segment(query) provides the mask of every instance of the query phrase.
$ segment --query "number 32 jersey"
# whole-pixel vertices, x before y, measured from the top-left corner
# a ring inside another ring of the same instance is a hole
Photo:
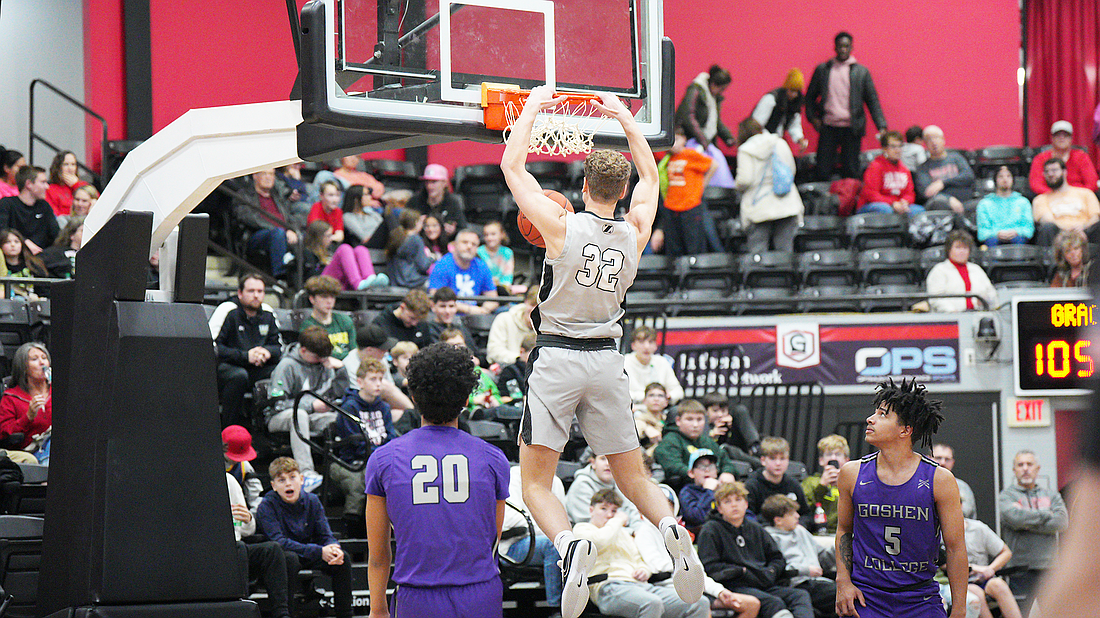
[[[884,484],[877,476],[877,453],[862,458],[852,496],[853,514],[853,553],[851,579],[856,586],[867,585],[886,590],[915,586],[931,581],[936,571],[940,545],[940,527],[934,496],[934,476],[938,465],[923,455],[913,476],[904,484],[895,486]]]
[[[638,266],[637,233],[633,225],[622,219],[603,219],[589,212],[567,213],[565,241],[561,256],[545,260],[538,307],[532,312],[532,321],[538,333],[581,339],[622,337],[622,330],[619,321],[624,313],[623,305],[627,291],[634,281]]]
[[[499,448],[456,428],[441,426],[424,426],[383,445],[371,454],[365,472],[365,494],[385,497],[388,515],[393,525],[396,548],[393,580],[399,584],[425,587],[470,585],[500,576],[495,555],[496,530],[496,502],[507,498],[510,479],[509,463]]]

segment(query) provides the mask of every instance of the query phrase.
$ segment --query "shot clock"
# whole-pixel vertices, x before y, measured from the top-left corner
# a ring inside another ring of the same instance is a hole
[[[1095,370],[1094,356],[1100,356],[1100,339],[1094,345],[1093,338],[1100,330],[1094,328],[1100,318],[1100,310],[1091,298],[1078,294],[1017,297],[1013,299],[1013,322],[1015,330],[1016,352],[1014,356],[1016,396],[1059,395],[1087,395],[1090,380]]]

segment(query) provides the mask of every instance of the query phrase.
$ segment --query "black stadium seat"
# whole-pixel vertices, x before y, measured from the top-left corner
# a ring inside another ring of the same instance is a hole
[[[664,255],[650,254],[652,255],[643,255],[640,259],[637,273],[630,293],[638,292],[651,293],[656,298],[662,298],[676,287],[676,277],[673,259]]]
[[[740,259],[740,268],[743,280],[743,284],[746,288],[755,289],[763,288],[792,290],[798,284],[798,275],[794,265],[792,253],[780,251],[766,251],[758,253],[742,255]]]
[[[851,247],[858,251],[874,248],[893,247],[904,247],[909,245],[909,237],[907,221],[906,217],[893,213],[865,213],[852,215],[847,221],[848,233],[851,239]]]
[[[508,192],[502,171],[497,164],[468,165],[456,168],[454,177],[455,189],[465,199],[465,213],[468,221],[474,223],[483,223],[500,218],[501,196]]]
[[[859,283],[859,274],[853,252],[845,249],[829,249],[831,250],[813,251],[800,254],[798,265],[803,285],[810,286],[835,285],[855,285]]]
[[[842,217],[831,215],[805,215],[794,237],[794,250],[798,253],[830,249],[842,249],[849,243]]]
[[[881,299],[869,298],[861,301],[861,307],[864,312],[900,312],[909,311],[910,307],[917,302],[919,298]],[[864,295],[906,294],[921,295],[924,291],[923,285],[882,284],[869,286],[864,289]]]
[[[862,282],[867,285],[890,284],[917,284],[923,280],[923,274],[920,267],[920,256],[915,250],[904,248],[883,248],[866,250],[860,253],[858,259]]]
[[[942,244],[928,247],[921,252],[920,259],[920,264],[925,277],[927,277],[928,272],[937,264],[947,259],[946,250]]]
[[[385,185],[387,190],[402,189],[410,190],[414,192],[420,190],[422,183],[416,164],[411,161],[384,159],[372,159],[364,162],[366,170]]]
[[[798,306],[799,312],[806,313],[847,312],[860,312],[859,302],[854,297],[858,295],[859,291],[855,285],[825,285],[805,287],[799,291],[799,297],[806,298],[838,297],[834,300],[814,302],[800,302]]]
[[[985,270],[994,284],[1012,281],[1044,281],[1046,277],[1046,270],[1042,248],[1032,245],[1000,245],[989,248],[985,256]]]
[[[685,256],[677,259],[676,268],[680,276],[680,289],[684,290],[703,289],[716,289],[729,292],[734,289],[738,280],[738,263],[736,257],[726,253],[706,253],[702,254]]]

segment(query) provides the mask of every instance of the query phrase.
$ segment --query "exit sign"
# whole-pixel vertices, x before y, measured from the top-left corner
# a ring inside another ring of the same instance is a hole
[[[1014,399],[1009,402],[1008,427],[1032,427],[1049,426],[1051,422],[1051,412],[1049,399]]]

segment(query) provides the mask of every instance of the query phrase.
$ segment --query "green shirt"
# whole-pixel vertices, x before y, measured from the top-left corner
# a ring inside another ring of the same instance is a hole
[[[322,324],[311,315],[304,319],[301,328],[304,329],[310,326],[319,326],[325,329],[328,334],[333,347],[332,357],[342,360],[352,351],[356,348],[356,331],[351,317],[346,314],[334,312],[329,324]]]
[[[811,507],[820,502],[826,515],[826,531],[831,534],[835,534],[837,525],[839,492],[838,487],[821,485],[821,475],[814,475],[803,480],[802,487],[806,498]]]

